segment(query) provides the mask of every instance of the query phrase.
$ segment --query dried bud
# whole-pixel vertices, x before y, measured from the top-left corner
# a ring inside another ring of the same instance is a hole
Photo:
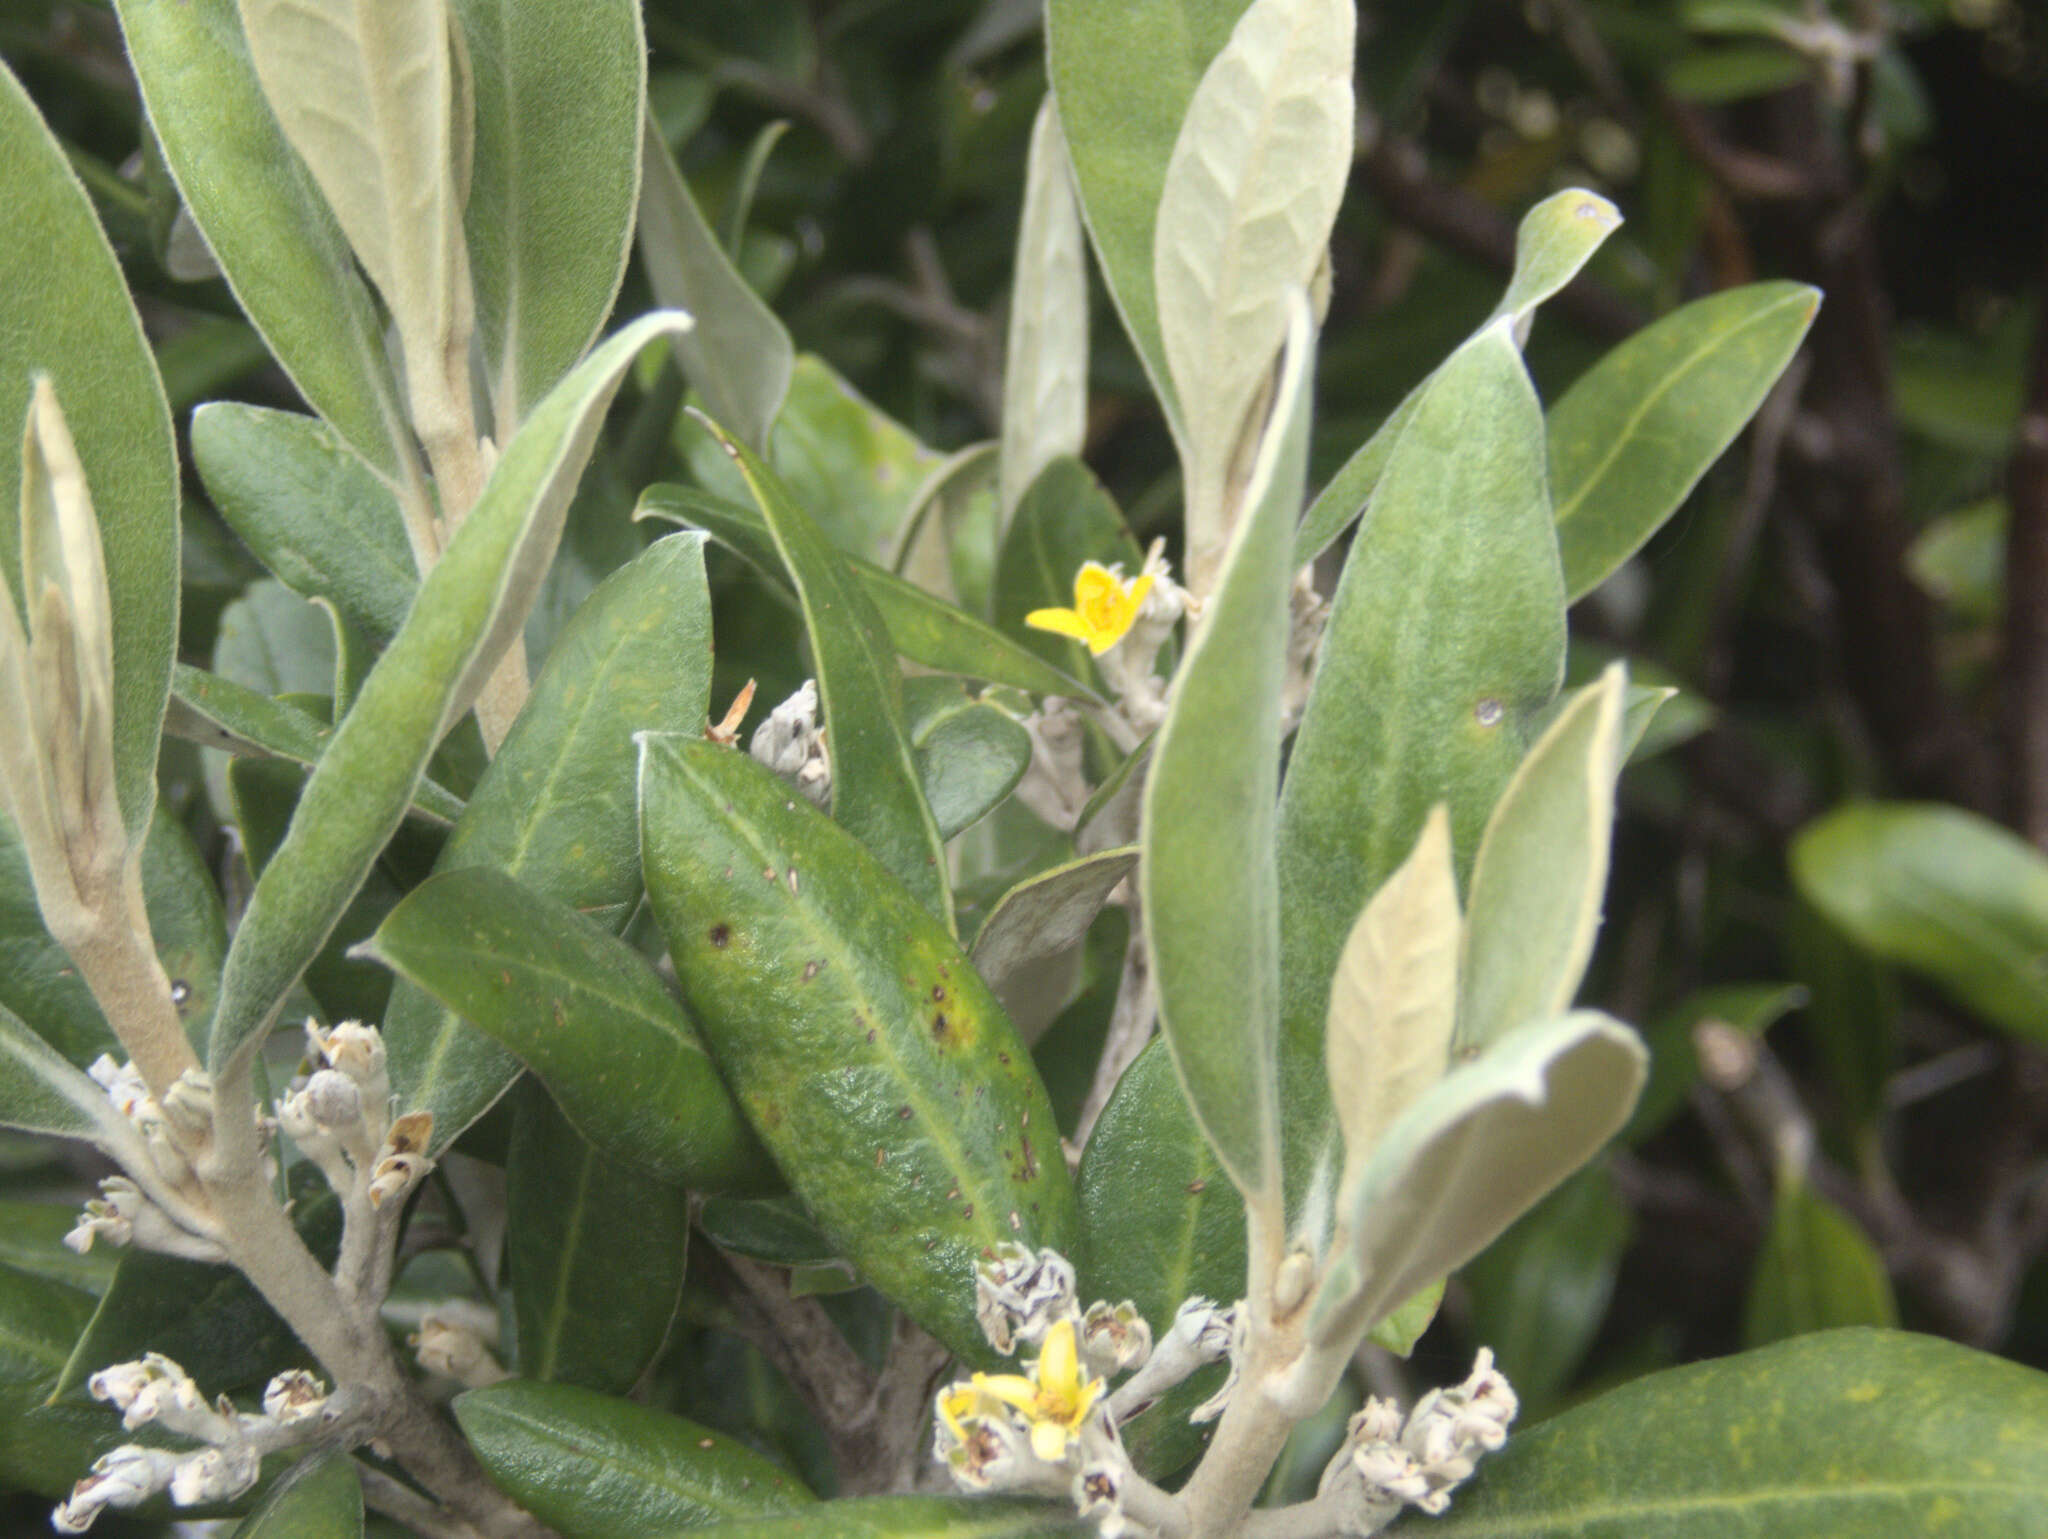
[[[1129,1300],[1113,1306],[1101,1301],[1091,1304],[1083,1317],[1080,1331],[1082,1356],[1094,1373],[1104,1377],[1111,1377],[1143,1364],[1150,1356],[1152,1345],[1150,1328]]]
[[[756,729],[748,750],[753,758],[784,778],[792,781],[815,805],[824,806],[829,802],[831,785],[830,760],[823,733],[815,721],[819,700],[815,680],[808,680],[793,694],[774,709]]]
[[[1020,1342],[1037,1343],[1055,1321],[1074,1314],[1076,1276],[1071,1263],[1051,1248],[1035,1251],[1022,1245],[1008,1243],[976,1267],[976,1313],[985,1335],[997,1352],[1009,1356]]]
[[[75,1226],[64,1237],[64,1245],[78,1254],[88,1253],[97,1237],[117,1246],[127,1246],[133,1238],[135,1219],[147,1202],[133,1182],[121,1177],[110,1177],[101,1182],[102,1198],[88,1201]]]
[[[485,1332],[496,1327],[487,1312],[455,1299],[423,1316],[419,1330],[409,1338],[417,1360],[427,1371],[455,1379],[470,1388],[481,1388],[500,1381],[508,1376],[491,1349]]]
[[[289,1426],[317,1415],[327,1400],[328,1392],[321,1380],[305,1370],[294,1369],[276,1375],[265,1388],[262,1399],[263,1412],[280,1425]]]

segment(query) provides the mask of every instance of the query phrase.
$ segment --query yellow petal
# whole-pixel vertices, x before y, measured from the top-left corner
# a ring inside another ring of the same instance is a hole
[[[1031,1379],[1016,1375],[989,1375],[978,1373],[972,1379],[973,1387],[983,1394],[1028,1413],[1035,1407],[1038,1395],[1037,1387]]]
[[[1034,1375],[1042,1392],[1065,1407],[1071,1405],[1081,1392],[1075,1331],[1071,1320],[1062,1319],[1053,1325],[1045,1336],[1041,1353],[1036,1362]]]
[[[1070,1434],[1065,1426],[1055,1421],[1042,1420],[1032,1423],[1030,1437],[1033,1453],[1042,1461],[1056,1464],[1063,1461]]]
[[[1123,584],[1116,572],[1092,560],[1085,562],[1077,572],[1074,583],[1075,609],[1086,612],[1091,603],[1099,601],[1106,594],[1121,591]]]
[[[1090,628],[1077,610],[1049,608],[1032,611],[1025,618],[1026,626],[1066,636],[1092,644]]]

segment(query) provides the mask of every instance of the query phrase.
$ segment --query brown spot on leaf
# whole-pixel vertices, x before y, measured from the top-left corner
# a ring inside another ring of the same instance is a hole
[[[811,981],[816,977],[823,965],[822,961],[814,959],[806,963],[802,975],[802,981],[807,982]]]
[[[874,1164],[878,1169],[886,1163],[887,1151],[884,1146],[877,1146],[874,1155]]]
[[[1205,1179],[1197,1179],[1188,1183],[1186,1190],[1189,1195],[1198,1195],[1204,1191],[1207,1183]]]
[[[946,1016],[941,1012],[935,1015],[932,1024],[932,1033],[934,1040],[943,1043],[948,1039],[948,1026]]]
[[[723,949],[728,946],[731,936],[730,928],[728,924],[721,922],[714,925],[709,932],[709,939],[714,948]]]
[[[905,1105],[899,1109],[898,1115],[900,1120],[909,1120],[913,1114],[912,1107]]]
[[[975,1209],[973,1203],[965,1204],[962,1213],[963,1219],[971,1220],[973,1218]]]
[[[931,995],[934,1001],[943,1002],[946,997],[946,991],[943,984],[934,984],[931,991]]]

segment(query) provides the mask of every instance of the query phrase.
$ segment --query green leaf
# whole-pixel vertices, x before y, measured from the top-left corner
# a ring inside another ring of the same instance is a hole
[[[1041,105],[1032,130],[1012,281],[1004,365],[999,484],[1002,523],[1006,524],[1032,482],[1054,457],[1079,455],[1085,439],[1089,345],[1086,248],[1066,145],[1053,97],[1049,94]]]
[[[1565,651],[1564,599],[1545,484],[1540,411],[1506,323],[1500,321],[1455,353],[1425,388],[1346,563],[1323,644],[1317,679],[1295,741],[1279,810],[1283,1064],[1290,1191],[1308,1191],[1307,1171],[1332,1148],[1323,1042],[1330,981],[1351,921],[1413,846],[1431,806],[1449,803],[1454,856],[1466,870],[1488,813],[1523,756],[1531,725],[1559,688]]]
[[[2006,534],[2010,507],[2004,497],[1993,497],[1948,512],[1930,521],[1912,542],[1907,559],[1914,580],[1966,621],[1979,624],[1993,623],[2003,612]]]
[[[216,510],[265,566],[302,598],[325,598],[380,641],[396,634],[416,593],[418,581],[399,506],[389,489],[360,463],[335,431],[319,419],[231,402],[216,402],[198,408],[191,417],[191,456]]]
[[[1087,934],[1110,895],[1138,863],[1137,849],[1122,848],[1099,852],[1034,875],[1010,888],[994,905],[975,936],[972,949],[974,966],[1028,1042],[1036,1040],[1067,1002],[1076,979]]]
[[[290,986],[316,954],[409,804],[435,745],[465,711],[519,627],[553,553],[568,503],[614,390],[642,345],[677,328],[682,318],[657,312],[613,337],[559,386],[505,449],[478,503],[425,581],[404,626],[380,659],[309,782],[283,847],[258,881],[228,957],[209,1061],[218,1077],[259,1044]]]
[[[673,1185],[712,1190],[759,1185],[766,1162],[686,1016],[642,953],[563,903],[527,889],[503,870],[487,865],[446,870],[425,881],[396,906],[364,949],[533,1069],[579,1134],[614,1159]]]
[[[1819,291],[1802,284],[1775,281],[1732,289],[1686,305],[1623,342],[1583,375],[1550,410],[1547,429],[1550,475],[1568,596],[1576,601],[1610,575],[1663,524],[1756,411],[1797,350],[1820,303]]]
[[[317,605],[299,597],[276,580],[259,579],[222,611],[212,657],[214,670],[233,681],[270,696],[325,701],[331,699],[337,667],[337,650],[333,625]]]
[[[1084,1539],[1096,1531],[1093,1525],[1072,1516],[1064,1505],[987,1497],[921,1495],[841,1498],[798,1515],[723,1522],[711,1530],[720,1539]],[[665,1534],[649,1539],[673,1539]]]
[[[518,1372],[529,1380],[568,1383],[620,1396],[631,1390],[665,1345],[676,1312],[687,1258],[690,1221],[688,1194],[611,1157],[581,1137],[538,1084],[521,1086],[507,1161],[507,1254],[517,1326]]]
[[[62,1244],[62,1237],[74,1227],[78,1209],[54,1201],[0,1200],[0,1267],[85,1290],[96,1297],[106,1291],[120,1258],[112,1248],[103,1245],[78,1255]]]
[[[1628,676],[1623,664],[1605,669],[1598,684],[1578,694],[1531,749],[1493,809],[1474,864],[1462,955],[1458,1041],[1461,1048],[1481,1048],[1524,1022],[1560,1015],[1570,1006],[1590,958],[1601,915],[1612,836],[1615,785],[1623,760],[1622,730]]]
[[[1160,1027],[1191,1105],[1229,1175],[1251,1202],[1279,1203],[1281,1192],[1277,1074],[1280,944],[1274,853],[1281,705],[1290,627],[1291,533],[1306,471],[1314,334],[1306,292],[1293,292],[1287,346],[1271,419],[1244,497],[1245,509],[1179,674],[1168,713],[1158,730],[1142,807],[1139,882],[1146,947],[1159,995]]]
[[[1447,1279],[1440,1278],[1427,1284],[1397,1306],[1377,1323],[1368,1334],[1367,1341],[1403,1358],[1408,1357],[1435,1319],[1446,1291]]]
[[[1085,1145],[1077,1181],[1085,1245],[1077,1262],[1084,1297],[1134,1301],[1158,1339],[1170,1329],[1177,1309],[1191,1295],[1225,1303],[1243,1296],[1247,1286],[1244,1206],[1188,1109],[1165,1045],[1157,1038],[1140,1053],[1119,1081]],[[1203,1446],[1214,1427],[1190,1425],[1186,1414],[1215,1390],[1219,1375],[1211,1371],[1168,1393],[1158,1405],[1121,1430],[1140,1468],[1157,1478],[1173,1474]]]
[[[454,0],[451,7],[465,36],[474,89],[474,160],[464,215],[477,316],[498,439],[502,442],[591,345],[611,310],[630,250],[640,175],[639,128],[645,96],[645,51],[638,6],[631,0]]]
[[[288,702],[262,694],[230,679],[181,664],[174,667],[172,694],[165,725],[166,733],[235,755],[283,758],[310,768],[316,765],[332,730],[325,723]],[[451,823],[463,813],[463,800],[435,782],[423,777],[415,793],[412,810],[441,823]]]
[[[1237,512],[1228,483],[1242,444],[1258,425],[1247,422],[1288,333],[1292,293],[1308,289],[1328,255],[1328,241],[1354,155],[1356,115],[1351,86],[1356,10],[1353,0],[1253,0],[1196,86],[1165,172],[1153,241],[1153,274],[1162,344],[1180,414],[1177,424],[1186,491],[1186,565],[1191,589],[1206,596],[1220,567]]]
[[[1757,1259],[1743,1316],[1744,1345],[1758,1347],[1800,1335],[1852,1326],[1897,1327],[1898,1310],[1885,1264],[1863,1229],[1841,1208],[1797,1177],[1781,1181],[1767,1234]]]
[[[725,1251],[791,1268],[826,1266],[839,1261],[837,1250],[816,1227],[798,1199],[787,1195],[757,1199],[714,1197],[704,1203],[698,1219],[704,1237]]]
[[[114,1110],[104,1090],[61,1056],[9,1010],[0,1005],[0,1127],[91,1142],[110,1152],[132,1155],[141,1152],[139,1138],[127,1120]]]
[[[1339,1197],[1340,1231],[1313,1307],[1309,1328],[1316,1342],[1346,1351],[1392,1308],[1477,1255],[1511,1223],[1586,1161],[1624,1124],[1642,1083],[1648,1058],[1633,1030],[1595,1011],[1519,1026],[1452,1071],[1409,1107],[1384,1137],[1367,1165]]]
[[[1802,831],[1791,848],[1791,872],[1803,896],[1832,923],[1874,956],[1917,972],[1988,1021],[2020,1037],[2048,1042],[2048,860],[2021,839],[1983,818],[1946,804],[1862,803],[1840,808]]]
[[[6,296],[8,322],[0,331],[0,578],[11,590],[16,614],[26,614],[18,494],[23,472],[23,429],[34,374],[50,376],[83,468],[99,528],[112,622],[114,772],[123,821],[132,838],[141,839],[155,806],[157,747],[177,633],[179,556],[178,475],[168,407],[152,356],[115,257],[83,189],[19,81],[0,65],[0,207],[6,208],[10,238],[0,245],[0,293]]]
[[[2048,1502],[2048,1378],[2032,1369],[1929,1337],[1874,1330],[1845,1330],[1797,1338],[1763,1350],[1647,1376],[1514,1436],[1427,1531],[1440,1539],[1643,1539],[1726,1539],[1869,1539],[1870,1535],[2025,1534]]]
[[[906,723],[925,798],[942,839],[947,841],[988,814],[1013,790],[1030,763],[1032,747],[1030,735],[1011,714],[989,700],[971,699],[951,680],[926,678],[906,682]]]
[[[713,430],[742,471],[797,588],[811,640],[831,750],[833,816],[925,904],[952,926],[952,906],[940,834],[923,794],[904,719],[902,685],[879,615],[851,570],[807,512],[796,504],[779,476],[753,452],[714,424]]]
[[[463,1432],[497,1487],[566,1539],[631,1539],[770,1513],[810,1508],[813,1498],[781,1469],[735,1440],[666,1413],[572,1385],[531,1383],[516,1379],[458,1396],[453,1407]]]
[[[1365,906],[1346,941],[1332,982],[1325,1045],[1330,1091],[1345,1149],[1342,1187],[1348,1188],[1399,1115],[1443,1076],[1449,1064],[1459,1002],[1459,955],[1462,928],[1446,810],[1440,805],[1431,811],[1413,851]]]
[[[345,1452],[306,1455],[268,1494],[253,1512],[234,1530],[232,1539],[361,1539],[363,1528],[363,1495],[354,1463]]]
[[[1588,1167],[1561,1185],[1462,1270],[1461,1281],[1470,1301],[1472,1338],[1489,1343],[1522,1404],[1525,1422],[1545,1415],[1565,1389],[1600,1328],[1635,1225],[1604,1163]]]
[[[1053,1115],[1024,1045],[948,933],[853,837],[748,757],[706,742],[644,737],[641,777],[643,859],[650,896],[688,1005],[744,1110],[827,1235],[863,1275],[959,1354],[984,1363],[989,1352],[974,1315],[974,1260],[986,1247],[1009,1242],[1066,1249],[1074,1231],[1071,1190]]]
[[[1795,984],[1761,983],[1716,986],[1694,992],[1648,1025],[1642,1033],[1652,1056],[1649,1076],[1623,1138],[1630,1143],[1639,1142],[1659,1131],[1683,1106],[1700,1070],[1692,1033],[1697,1026],[1710,1022],[1733,1028],[1755,1038],[1807,1000],[1807,990]]]
[[[701,324],[677,348],[684,372],[714,418],[755,449],[765,452],[773,425],[790,390],[795,363],[794,346],[786,329],[737,269],[700,211],[651,113],[645,116],[639,201],[639,242],[650,285],[660,303],[698,315]]]
[[[891,644],[900,655],[937,671],[982,679],[1035,693],[1085,699],[1098,698],[1093,690],[970,614],[856,555],[847,558],[888,633]],[[788,584],[787,571],[766,524],[753,510],[690,486],[660,483],[644,491],[634,517],[660,517],[704,530],[779,588]]]
[[[56,1405],[49,1403],[72,1346],[91,1318],[95,1302],[89,1293],[0,1264],[0,1479],[12,1489],[33,1491],[50,1498],[63,1497],[93,1459],[122,1438],[118,1422],[98,1406]]]
[[[1154,286],[1154,234],[1167,169],[1199,80],[1226,43],[1249,0],[1133,0],[1108,8],[1093,0],[1049,0],[1046,11],[1048,63],[1062,128],[1067,138],[1076,187],[1105,281],[1172,424],[1181,420],[1167,371]]]
[[[711,617],[699,536],[677,535],[657,542],[599,586],[558,637],[524,710],[492,761],[435,865],[438,873],[480,866],[504,872],[542,899],[576,908],[598,927],[619,933],[641,897],[634,733],[700,731],[708,704],[711,666]],[[392,1082],[404,1106],[434,1113],[436,1148],[451,1140],[501,1094],[517,1069],[509,1053],[409,982],[397,986],[383,1023]],[[587,1137],[604,1142],[558,1074],[551,1084]],[[674,1139],[657,1138],[646,1152],[679,1153]]]
[[[263,96],[233,0],[118,0],[130,60],[167,167],[241,306],[300,393],[368,465],[393,486],[419,478],[406,411],[384,346],[382,322],[339,227],[312,179],[290,146]]]
[[[1623,219],[1611,201],[1583,189],[1569,188],[1539,202],[1525,214],[1517,230],[1514,267],[1505,293],[1488,320],[1512,316],[1518,325],[1525,321],[1539,305],[1559,292],[1572,280]]]

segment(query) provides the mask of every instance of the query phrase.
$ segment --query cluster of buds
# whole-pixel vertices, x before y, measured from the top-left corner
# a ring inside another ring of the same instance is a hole
[[[977,1269],[977,1318],[993,1347],[1007,1356],[1029,1345],[1039,1349],[1022,1374],[973,1374],[938,1393],[935,1456],[964,1490],[1021,1492],[1067,1498],[1109,1538],[1145,1531],[1125,1514],[1124,1498],[1139,1481],[1122,1446],[1115,1398],[1107,1391],[1110,1378],[1144,1367],[1153,1357],[1150,1329],[1132,1304],[1098,1302],[1082,1310],[1076,1300],[1074,1267],[1055,1251],[1003,1246]]]
[[[320,1382],[300,1369],[277,1375],[265,1389],[261,1414],[239,1413],[225,1396],[209,1406],[191,1378],[176,1362],[152,1352],[140,1360],[114,1365],[90,1377],[90,1393],[120,1409],[127,1431],[149,1424],[205,1445],[193,1451],[125,1444],[99,1459],[52,1514],[53,1528],[68,1535],[86,1531],[104,1508],[132,1508],[162,1491],[179,1507],[231,1500],[256,1483],[264,1454],[308,1439],[333,1419],[331,1401]]]
[[[774,709],[756,729],[748,747],[751,757],[794,785],[814,804],[823,807],[829,802],[831,790],[831,766],[824,733],[816,723],[819,699],[815,680],[806,680],[802,686]]]
[[[1470,1376],[1461,1385],[1429,1391],[1404,1418],[1392,1402],[1373,1397],[1349,1424],[1345,1445],[1325,1472],[1317,1499],[1340,1515],[1338,1532],[1348,1535],[1374,1534],[1408,1504],[1434,1516],[1446,1511],[1453,1490],[1471,1476],[1480,1457],[1502,1447],[1518,1410],[1517,1398],[1504,1376],[1494,1366],[1491,1351],[1481,1348]]]
[[[345,1200],[360,1191],[373,1209],[409,1193],[430,1168],[426,1150],[432,1124],[430,1113],[416,1112],[393,1120],[385,1048],[377,1028],[347,1020],[326,1031],[310,1018],[305,1025],[308,1047],[304,1072],[295,1078],[277,1108],[277,1124]]]
[[[114,1148],[128,1174],[101,1181],[101,1197],[90,1201],[63,1243],[82,1255],[98,1238],[119,1246],[129,1244],[186,1259],[219,1262],[226,1257],[207,1200],[186,1151],[200,1146],[211,1131],[213,1100],[210,1081],[198,1071],[187,1071],[172,1085],[161,1105],[151,1093],[133,1063],[119,1063],[104,1053],[88,1069],[89,1076],[105,1090],[113,1107],[135,1133],[134,1142],[124,1139]]]

